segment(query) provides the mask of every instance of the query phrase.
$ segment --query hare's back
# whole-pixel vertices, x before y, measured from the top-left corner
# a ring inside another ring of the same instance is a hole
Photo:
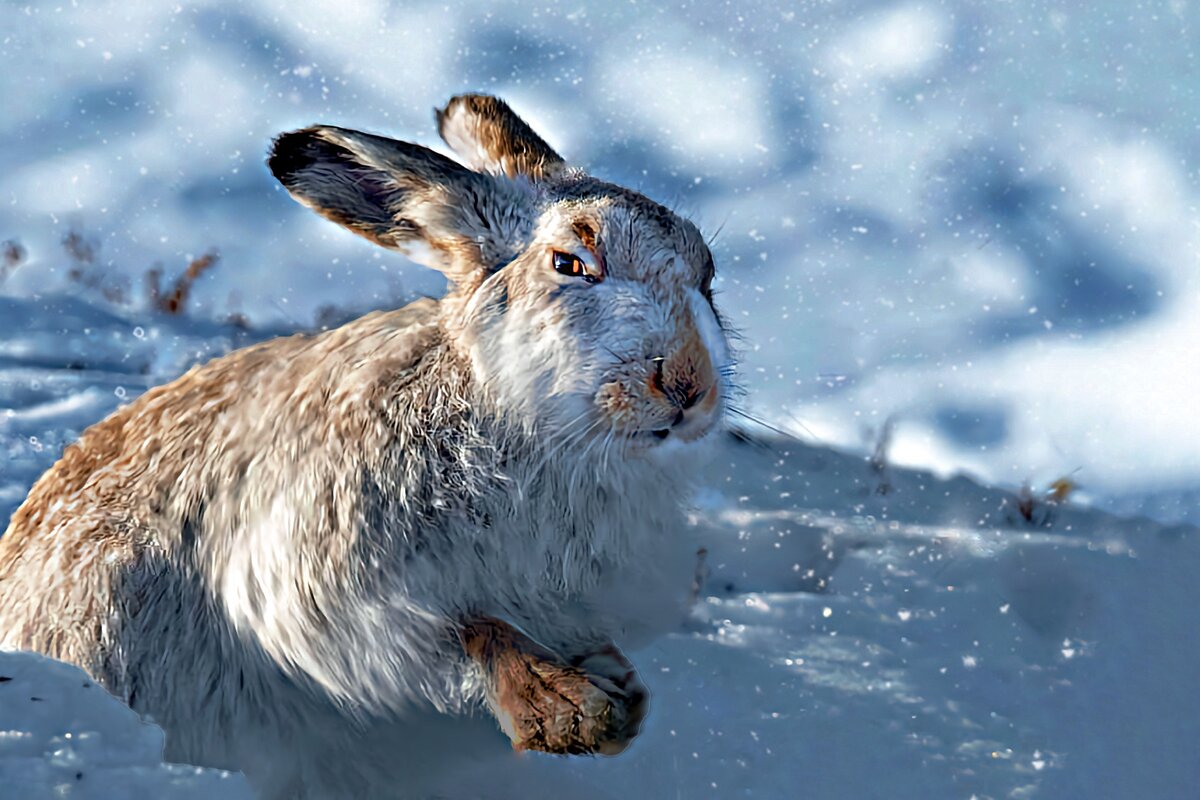
[[[170,383],[156,387],[89,428],[35,484],[0,538],[0,584],[11,577],[23,561],[42,561],[51,549],[69,558],[72,551],[120,544],[132,522],[166,521],[187,507],[193,507],[243,474],[247,465],[274,457],[274,453],[317,446],[332,435],[352,436],[359,423],[349,418],[366,410],[355,398],[418,362],[436,338],[437,301],[420,300],[398,310],[372,313],[333,330],[314,335],[282,337],[239,350],[192,369]],[[181,532],[159,525],[153,535],[164,545]],[[102,533],[84,520],[106,520]],[[354,443],[324,441],[327,445],[345,448]]]

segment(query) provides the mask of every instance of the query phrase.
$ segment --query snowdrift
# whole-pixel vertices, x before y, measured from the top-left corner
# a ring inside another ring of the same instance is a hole
[[[569,795],[580,798],[713,797],[893,798],[897,797],[1058,798],[1185,797],[1200,784],[1200,695],[1189,682],[1200,662],[1200,641],[1193,635],[1200,553],[1198,531],[1040,499],[1024,508],[1015,495],[960,477],[947,479],[761,431],[729,434],[695,498],[696,514],[682,536],[706,551],[693,615],[678,631],[634,655],[654,698],[644,733],[629,752],[615,759],[559,759],[534,755],[481,758],[447,779],[445,797],[496,798]],[[107,307],[77,295],[5,301],[7,318],[25,320],[5,331],[0,351],[0,448],[9,455],[0,483],[6,516],[67,441],[113,408],[189,364],[265,335],[230,326]],[[236,797],[245,790],[239,776],[161,764],[161,735],[72,668],[27,654],[0,654],[0,727],[0,797]]]

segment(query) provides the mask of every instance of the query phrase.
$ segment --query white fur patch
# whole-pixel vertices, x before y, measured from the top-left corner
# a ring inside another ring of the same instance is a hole
[[[454,103],[442,118],[441,135],[451,149],[463,159],[473,170],[504,174],[505,165],[494,162],[485,148],[480,145],[477,134],[472,123],[475,117],[468,109],[465,103]]]
[[[729,365],[730,353],[725,335],[709,303],[697,289],[688,289],[687,295],[696,326],[701,336],[702,341],[710,355],[715,375],[719,373]]]

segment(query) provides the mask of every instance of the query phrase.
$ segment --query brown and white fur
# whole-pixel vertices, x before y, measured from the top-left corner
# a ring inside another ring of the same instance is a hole
[[[713,258],[694,225],[644,197],[572,169],[502,102],[489,96],[461,96],[438,112],[439,131],[470,168],[419,146],[335,127],[314,127],[279,136],[267,163],[293,197],[341,225],[449,276],[448,296],[368,316],[326,333],[276,339],[217,359],[147,393],[88,430],[35,485],[0,541],[0,647],[33,650],[78,664],[165,729],[168,759],[243,770],[262,796],[407,797],[437,784],[429,764],[474,746],[468,714],[486,708],[516,747],[562,753],[618,753],[638,734],[647,695],[617,645],[671,614],[664,571],[691,473],[723,416],[729,351],[711,296]]]

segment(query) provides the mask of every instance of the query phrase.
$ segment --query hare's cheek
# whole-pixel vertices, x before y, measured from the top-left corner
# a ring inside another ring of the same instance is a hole
[[[602,412],[607,415],[615,427],[632,432],[644,427],[650,420],[657,417],[657,404],[644,392],[640,392],[625,382],[619,380],[602,384],[595,397],[595,402]]]
[[[595,404],[616,429],[627,434],[634,434],[667,427],[676,412],[674,408],[654,397],[645,385],[617,380],[603,384],[597,392],[595,398]]]
[[[613,381],[602,385],[598,391],[595,398],[596,405],[605,413],[616,427],[632,427],[636,424],[637,412],[635,401],[620,381]]]

